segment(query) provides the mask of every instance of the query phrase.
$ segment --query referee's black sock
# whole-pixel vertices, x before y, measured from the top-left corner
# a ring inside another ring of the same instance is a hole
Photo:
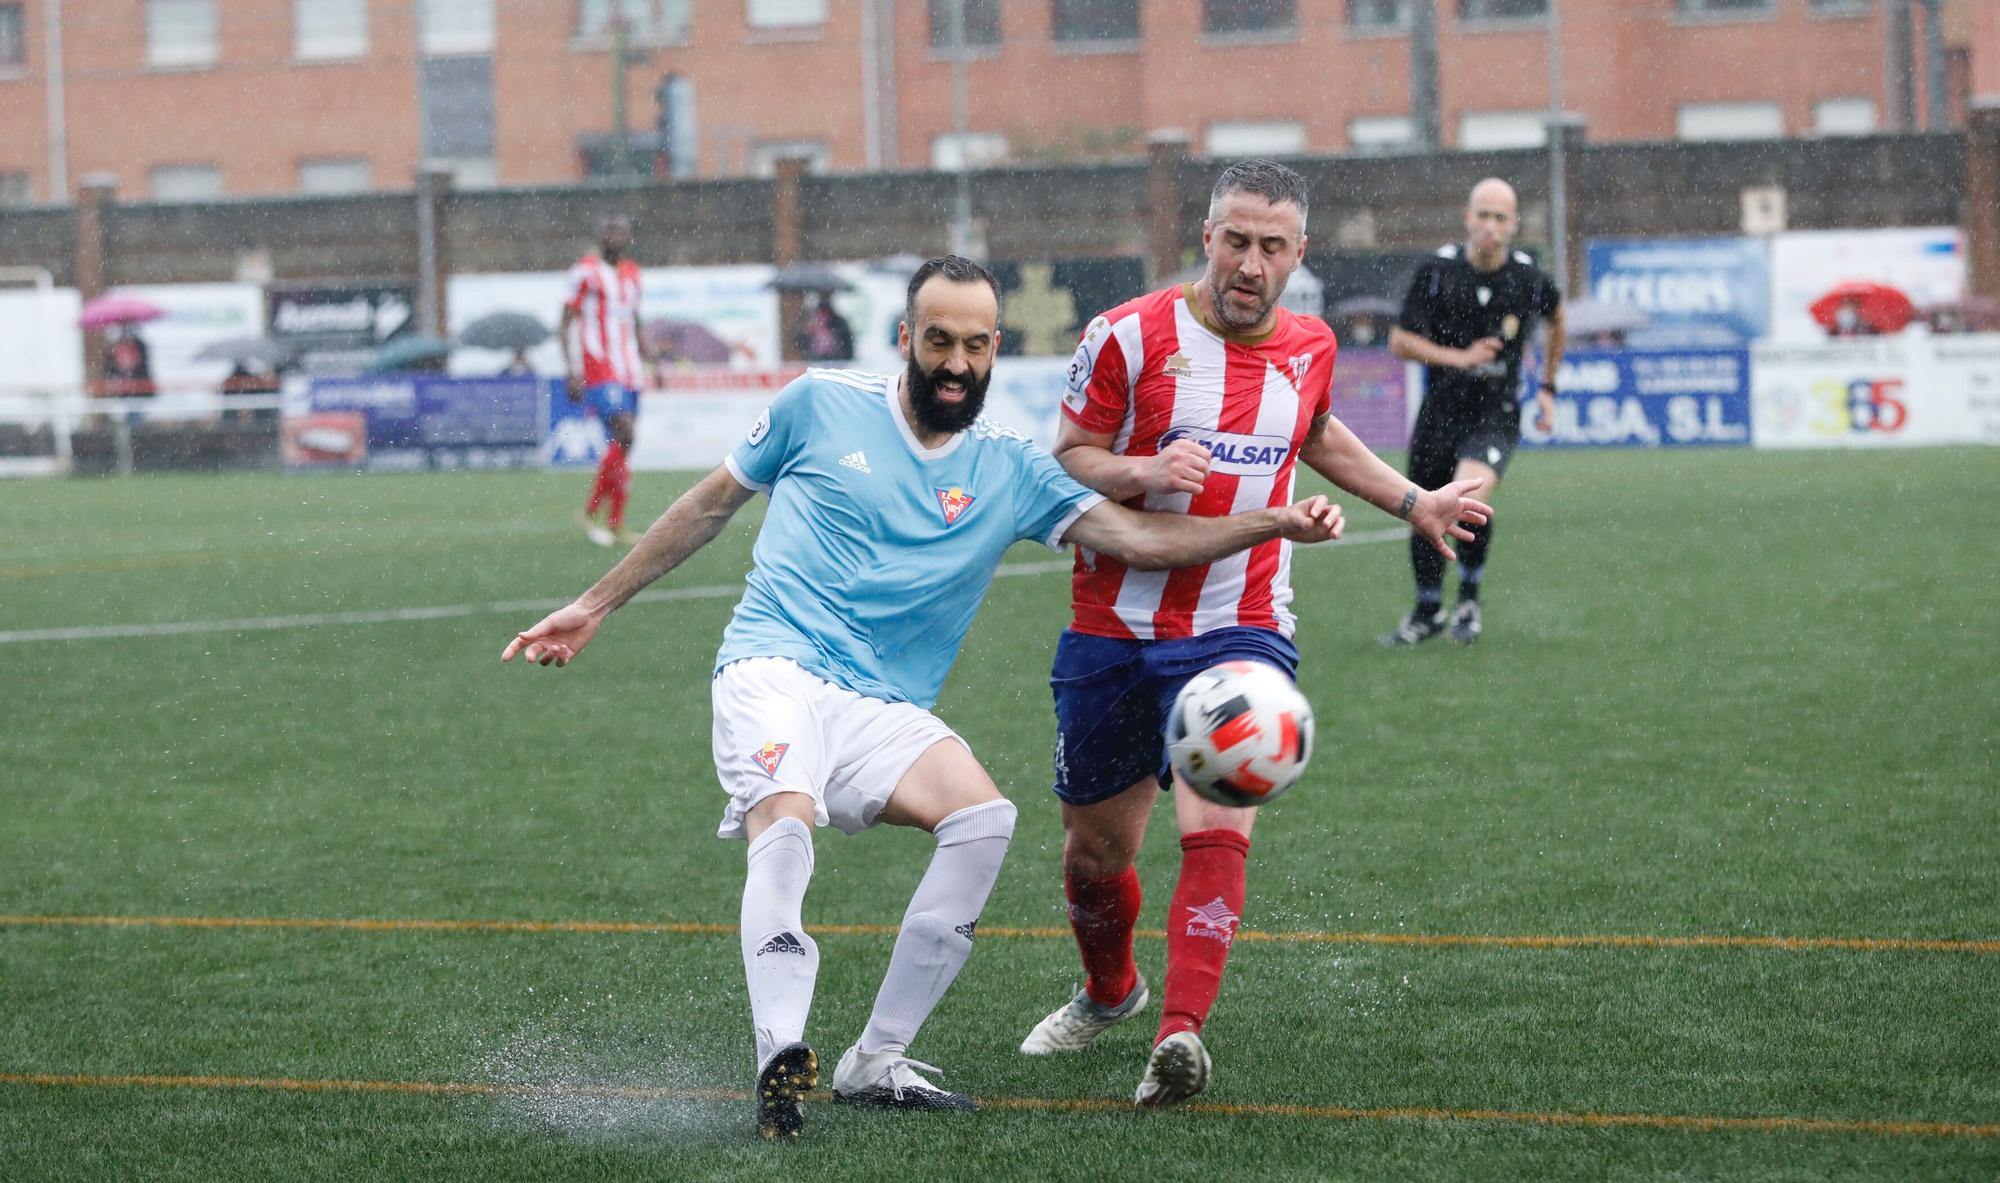
[[[1426,539],[1413,534],[1410,541],[1411,553],[1416,585],[1416,608],[1420,617],[1431,618],[1442,611],[1444,579],[1446,560]]]
[[[1459,545],[1460,580],[1459,601],[1464,602],[1477,600],[1492,534],[1492,526],[1490,522],[1472,528],[1473,539]]]

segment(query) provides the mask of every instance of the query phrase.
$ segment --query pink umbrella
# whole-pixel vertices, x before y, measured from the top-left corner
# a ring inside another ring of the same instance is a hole
[[[86,303],[82,309],[78,324],[85,329],[100,329],[111,325],[137,323],[155,320],[165,315],[164,310],[154,303],[139,297],[114,293],[101,296]]]

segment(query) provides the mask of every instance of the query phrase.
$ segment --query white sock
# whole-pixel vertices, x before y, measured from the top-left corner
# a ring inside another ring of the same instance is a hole
[[[767,829],[748,847],[746,876],[740,918],[740,938],[755,1034],[759,1072],[777,1050],[803,1038],[820,959],[815,940],[802,929],[802,905],[814,866],[810,827],[796,818],[782,818]]]
[[[938,848],[906,911],[885,977],[858,1046],[862,1054],[904,1053],[971,953],[973,930],[997,877],[1014,828],[1017,809],[1004,799],[962,809],[946,817],[933,829]]]

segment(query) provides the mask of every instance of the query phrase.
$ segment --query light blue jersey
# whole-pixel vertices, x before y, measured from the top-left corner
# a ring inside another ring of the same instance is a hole
[[[784,656],[838,685],[873,698],[932,706],[1005,550],[1026,538],[1057,548],[1074,520],[1104,498],[1071,479],[1048,453],[1025,438],[983,418],[936,449],[923,449],[898,405],[896,377],[816,368],[788,385],[724,463],[744,486],[769,494],[772,501],[753,550],[754,566],[717,656],[716,669],[749,657]]]

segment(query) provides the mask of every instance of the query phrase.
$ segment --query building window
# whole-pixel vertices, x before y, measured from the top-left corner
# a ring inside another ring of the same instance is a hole
[[[964,42],[968,47],[989,48],[1000,45],[1000,0],[929,0],[930,44],[935,49],[950,49],[952,42],[951,16],[954,6],[962,6]]]
[[[1541,147],[1547,143],[1547,114],[1540,111],[1489,111],[1485,112],[1466,112],[1460,117],[1457,147],[1461,150],[1497,150]]]
[[[1209,124],[1204,149],[1206,155],[1213,158],[1237,158],[1259,156],[1299,155],[1305,152],[1306,138],[1302,123],[1288,120],[1269,121],[1228,121]]]
[[[30,174],[25,171],[0,171],[0,207],[27,205],[32,202],[32,184]]]
[[[996,132],[967,132],[962,135],[949,133],[935,137],[932,144],[931,161],[933,169],[944,171],[957,171],[960,167],[971,168],[997,167],[1008,162],[1010,148],[1006,135]]]
[[[784,159],[799,158],[805,160],[804,171],[811,173],[825,172],[830,162],[830,154],[825,142],[817,140],[785,140],[781,141],[761,141],[751,145],[748,170],[752,176],[767,178],[775,176],[777,164]]]
[[[215,199],[222,195],[222,182],[219,167],[212,165],[155,166],[150,172],[150,190],[153,200],[168,202],[195,202]]]
[[[1349,121],[1349,141],[1353,151],[1362,154],[1382,154],[1413,149],[1416,144],[1416,129],[1413,117],[1402,115],[1387,116],[1360,116]]]
[[[1296,0],[1204,0],[1204,33],[1213,36],[1242,35],[1284,35],[1296,32]]]
[[[303,159],[298,166],[298,189],[301,193],[322,195],[364,192],[373,188],[372,163],[364,158]]]
[[[1837,98],[1818,101],[1814,108],[1814,133],[1824,136],[1857,135],[1871,135],[1878,130],[1877,111],[1873,100],[1862,98]]]
[[[495,161],[490,156],[463,158],[438,158],[425,162],[432,167],[441,169],[451,175],[453,187],[459,189],[488,189],[497,187],[499,183]]]
[[[467,57],[426,58],[420,65],[420,121],[423,155],[426,161],[456,161],[489,159],[493,156],[494,132],[491,57]]]
[[[823,25],[826,14],[826,0],[747,0],[747,20],[752,29],[779,29]]]
[[[422,0],[421,50],[426,55],[491,54],[494,43],[494,0]]]
[[[1459,17],[1466,21],[1519,21],[1544,19],[1548,14],[1548,0],[1459,0]]]
[[[688,42],[690,34],[690,0],[580,0],[576,35],[579,40],[608,40],[612,33],[613,16],[625,20],[628,35],[634,40],[660,44],[682,45]]]
[[[1347,15],[1348,28],[1355,30],[1391,30],[1408,29],[1410,22],[1408,0],[1348,0]]]
[[[211,66],[217,59],[217,14],[214,0],[147,0],[148,65],[159,67]]]
[[[1056,43],[1119,42],[1138,41],[1141,35],[1140,8],[1138,0],[1053,0],[1052,17],[1052,38]]]
[[[27,58],[23,9],[20,3],[0,3],[0,69],[13,69],[25,66]]]
[[[1776,0],[1675,0],[1676,12],[1681,15],[1692,16],[1765,16],[1774,13]]]
[[[302,60],[350,59],[365,56],[368,50],[366,0],[295,0],[295,56]]]
[[[1781,108],[1774,102],[1689,103],[1678,108],[1676,118],[1676,135],[1680,140],[1699,141],[1775,139],[1783,136],[1784,128]]]

